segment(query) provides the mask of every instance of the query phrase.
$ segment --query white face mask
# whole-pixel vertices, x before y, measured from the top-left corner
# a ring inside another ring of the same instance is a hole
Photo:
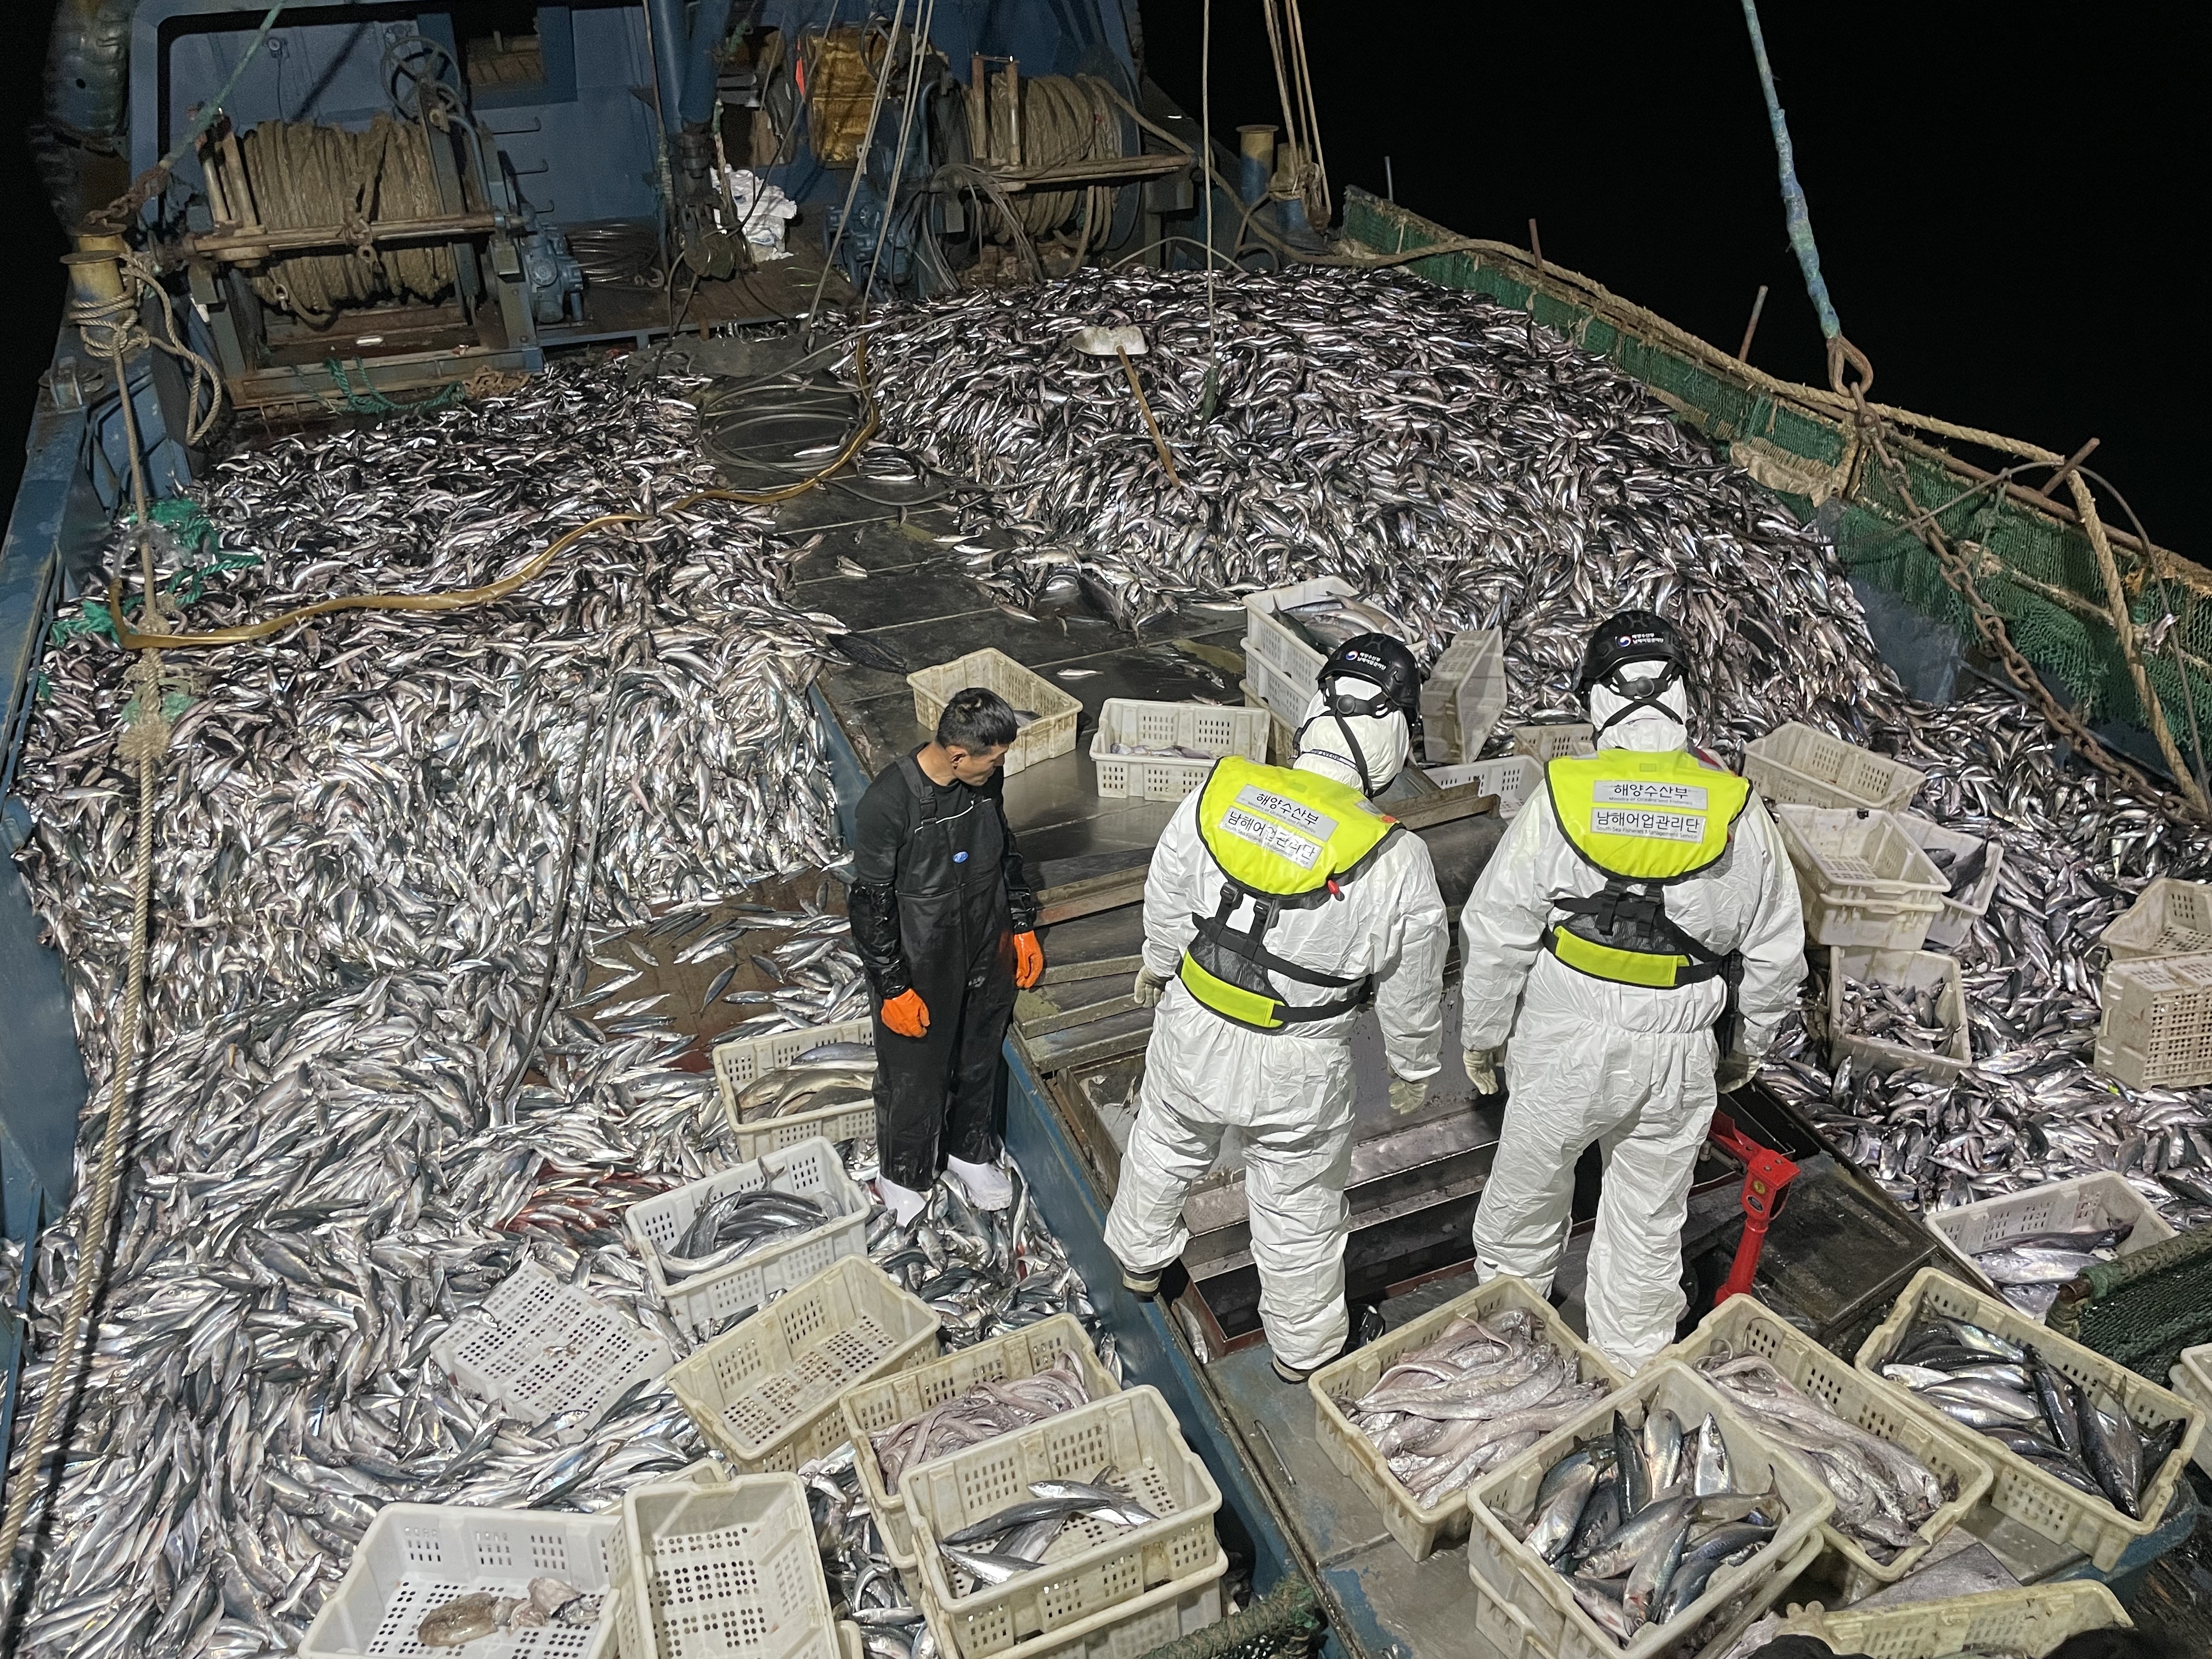
[[[1591,686],[1588,707],[1593,723],[1599,728],[1596,746],[1644,752],[1658,752],[1685,748],[1688,743],[1686,689],[1679,680],[1661,693],[1656,708],[1646,703],[1608,726],[1608,721],[1632,702],[1601,684]]]
[[[1384,717],[1354,714],[1339,717],[1330,714],[1318,690],[1309,701],[1295,742],[1297,763],[1319,763],[1304,767],[1358,787],[1361,786],[1359,764],[1347,751],[1346,730],[1365,763],[1368,785],[1377,793],[1388,787],[1406,764],[1410,751],[1410,736],[1406,718],[1395,713]],[[1341,692],[1357,697],[1380,695],[1364,681],[1347,678],[1338,683]]]

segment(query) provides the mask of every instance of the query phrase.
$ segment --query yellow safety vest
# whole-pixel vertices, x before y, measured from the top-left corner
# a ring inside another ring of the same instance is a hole
[[[1665,915],[1663,897],[1655,890],[1706,870],[1726,853],[1735,821],[1748,805],[1751,787],[1744,779],[1693,753],[1680,750],[1655,753],[1612,750],[1594,756],[1554,759],[1547,767],[1547,784],[1555,820],[1578,855],[1608,878],[1605,890],[1586,898],[1554,901],[1569,921],[1547,929],[1543,943],[1564,963],[1596,979],[1668,989],[1735,973],[1736,957],[1715,954],[1675,927]]]
[[[1197,823],[1202,842],[1226,878],[1216,915],[1192,916],[1197,932],[1179,967],[1179,979],[1200,1003],[1224,1018],[1262,1031],[1334,1017],[1359,1006],[1368,981],[1322,974],[1277,956],[1265,947],[1262,938],[1280,910],[1324,903],[1359,872],[1401,827],[1355,788],[1316,775],[1229,757],[1217,763],[1199,794]],[[1300,1006],[1287,1004],[1278,995],[1271,975],[1348,994],[1330,1002]],[[1249,901],[1255,918],[1248,930],[1232,928],[1228,919]]]

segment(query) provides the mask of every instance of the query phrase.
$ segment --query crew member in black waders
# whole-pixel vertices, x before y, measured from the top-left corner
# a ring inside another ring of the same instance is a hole
[[[953,695],[939,720],[933,738],[877,776],[857,808],[854,883],[848,905],[853,936],[874,993],[879,1194],[903,1225],[921,1212],[942,1164],[947,1165],[977,1208],[1003,1208],[1013,1196],[994,1123],[1000,1052],[1017,988],[1034,987],[1045,966],[1035,930],[1037,903],[1003,809],[1001,765],[1019,727],[1014,709],[992,690],[971,687]]]

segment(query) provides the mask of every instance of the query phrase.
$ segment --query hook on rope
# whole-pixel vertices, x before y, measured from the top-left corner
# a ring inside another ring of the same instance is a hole
[[[1846,397],[1863,406],[1874,384],[1874,370],[1869,358],[1840,333],[1830,336],[1826,343],[1828,375],[1831,387],[1839,397]],[[1856,380],[1846,381],[1845,368],[1854,371]]]

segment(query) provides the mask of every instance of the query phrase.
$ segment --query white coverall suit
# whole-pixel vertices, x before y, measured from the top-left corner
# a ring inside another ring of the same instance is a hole
[[[1462,913],[1463,1045],[1473,1052],[1504,1046],[1509,1098],[1500,1140],[1473,1228],[1480,1279],[1510,1273],[1547,1294],[1568,1235],[1575,1164],[1595,1139],[1607,1162],[1585,1289],[1590,1340],[1620,1368],[1632,1373],[1670,1342],[1687,1305],[1680,1287],[1680,1240],[1692,1176],[1716,1105],[1716,1024],[1727,994],[1720,980],[1664,989],[1611,982],[1570,969],[1540,945],[1547,926],[1562,918],[1550,901],[1601,892],[1606,881],[1559,830],[1547,792],[1537,793],[1516,817],[1487,864]],[[1736,1054],[1755,1062],[1796,1001],[1804,964],[1800,898],[1778,826],[1754,793],[1717,863],[1662,890],[1668,919],[1713,952],[1742,954]],[[1613,727],[1603,745],[1654,750],[1685,747],[1685,727],[1656,713],[1641,711]],[[1593,689],[1593,715],[1603,720],[1609,691]]]
[[[1176,1261],[1189,1242],[1182,1212],[1188,1189],[1212,1169],[1225,1128],[1236,1126],[1243,1141],[1247,1206],[1263,1328],[1279,1363],[1309,1370],[1334,1358],[1349,1335],[1343,1270],[1354,1088],[1349,1038],[1358,1012],[1270,1032],[1245,1028],[1210,1011],[1176,978],[1195,915],[1216,911],[1224,878],[1200,837],[1195,790],[1173,813],[1151,861],[1145,896],[1146,971],[1167,985],[1155,1013],[1136,1118],[1123,1158],[1104,1240],[1125,1268],[1148,1272]],[[1330,901],[1310,908],[1284,910],[1266,937],[1269,950],[1307,969],[1349,978],[1370,975],[1390,1072],[1406,1083],[1428,1079],[1440,1070],[1442,973],[1449,924],[1425,843],[1401,830]],[[1318,696],[1309,708],[1297,766],[1358,788],[1358,771],[1327,751],[1346,746],[1335,722],[1322,719]],[[1354,716],[1346,721],[1381,783],[1394,776],[1407,757],[1405,721]],[[1325,1001],[1340,994],[1283,980],[1283,999],[1299,1005]]]

